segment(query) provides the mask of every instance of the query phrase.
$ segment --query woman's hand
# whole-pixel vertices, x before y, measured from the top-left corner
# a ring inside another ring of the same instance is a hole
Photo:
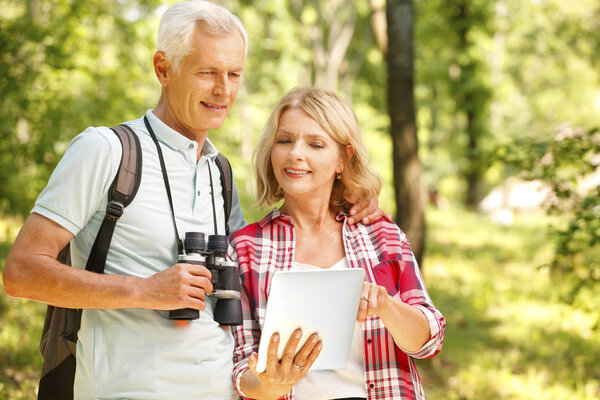
[[[385,287],[376,285],[369,282],[364,282],[363,285],[357,318],[357,321],[361,323],[365,321],[366,317],[370,317],[376,315],[380,315],[386,311],[392,298],[389,296]]]
[[[428,320],[424,313],[415,306],[411,306],[396,298],[391,297],[387,292],[386,288],[369,282],[364,282],[362,292],[357,319],[358,322],[363,323],[367,317],[377,315],[391,334],[394,340],[399,347],[405,351],[410,352],[415,352],[421,349],[424,344],[431,338],[431,334]]]
[[[297,329],[291,336],[287,344],[280,362],[277,355],[280,339],[279,334],[275,333],[271,338],[267,353],[267,364],[265,372],[261,373],[256,371],[258,357],[257,353],[252,354],[248,362],[250,374],[244,372],[240,386],[242,391],[246,396],[263,399],[277,399],[287,394],[295,384],[304,377],[320,353],[322,346],[317,334],[312,334],[299,352],[294,356],[302,335],[301,329]]]

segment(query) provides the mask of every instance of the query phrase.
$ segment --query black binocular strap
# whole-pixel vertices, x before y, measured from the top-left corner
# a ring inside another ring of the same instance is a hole
[[[116,175],[108,191],[108,203],[105,216],[99,230],[89,255],[85,269],[91,271],[98,273],[103,273],[108,252],[116,223],[122,214],[124,209],[134,198],[140,185],[141,177],[142,155],[141,148],[138,137],[129,126],[122,124],[111,128],[120,140],[122,147],[122,155],[120,164]]]
[[[216,212],[214,193],[214,188],[211,169],[210,164],[208,164],[209,178],[210,182],[211,192],[210,190],[211,196],[213,214],[214,234],[217,235],[218,233],[217,219]]]
[[[177,254],[183,254],[183,243],[178,233],[178,227],[177,227],[170,187],[164,159],[160,145],[152,128],[148,121],[147,117],[144,117],[144,122],[157,149],[159,159],[164,183],[168,198],[171,211],[172,218],[174,226],[177,243]]]
[[[229,226],[228,224],[231,211],[232,199],[233,177],[232,169],[230,164],[228,160],[225,156],[220,153],[218,153],[215,159],[217,167],[218,167],[220,174],[222,192],[222,196],[224,200],[225,225],[226,235],[229,236]]]

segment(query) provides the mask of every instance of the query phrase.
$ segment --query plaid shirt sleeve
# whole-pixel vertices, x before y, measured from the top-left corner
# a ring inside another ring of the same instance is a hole
[[[235,342],[233,357],[233,365],[234,363],[233,375],[234,385],[239,394],[246,399],[241,390],[240,385],[241,376],[248,368],[248,360],[253,352],[258,353],[258,349],[260,338],[260,328],[254,307],[250,305],[253,298],[250,281],[250,277],[252,273],[249,260],[249,247],[244,245],[244,239],[243,238],[233,245],[230,244],[229,251],[230,258],[234,261],[239,263],[241,282],[241,298],[243,317],[243,321],[242,325],[233,327],[232,331]],[[243,230],[250,230],[250,226]]]
[[[431,335],[430,340],[423,345],[422,348],[415,352],[406,352],[407,355],[418,359],[429,358],[435,355],[441,350],[443,341],[443,334],[445,330],[445,320],[443,316],[433,304],[426,289],[422,275],[412,252],[409,242],[404,234],[398,230],[402,235],[403,239],[401,247],[402,259],[399,263],[401,266],[401,271],[399,283],[399,289],[394,297],[399,298],[405,303],[416,307],[420,309],[428,319]]]
[[[386,288],[390,295],[423,311],[429,321],[431,338],[420,350],[412,353],[405,352],[398,346],[379,318],[375,316],[367,319],[364,325],[365,361],[368,399],[425,399],[414,359],[431,357],[441,350],[445,328],[445,319],[433,304],[428,294],[421,274],[405,234],[395,225],[384,220],[379,220],[372,224],[351,226],[345,225],[344,234],[346,253],[353,267],[364,268],[367,274],[366,279]]]

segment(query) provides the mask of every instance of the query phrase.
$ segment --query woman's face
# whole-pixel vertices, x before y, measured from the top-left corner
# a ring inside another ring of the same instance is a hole
[[[271,153],[271,161],[276,179],[283,190],[285,197],[291,196],[300,199],[312,199],[320,197],[325,201],[329,201],[336,173],[343,171],[343,161],[341,155],[340,147],[320,125],[299,108],[290,108],[283,113],[280,119]]]

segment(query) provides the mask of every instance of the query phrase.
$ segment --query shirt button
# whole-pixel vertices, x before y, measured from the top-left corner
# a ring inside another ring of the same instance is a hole
[[[374,384],[371,383],[369,386],[371,389],[374,388]]]
[[[192,143],[189,144],[189,148],[190,150],[194,149],[194,144]]]
[[[371,338],[370,340],[369,338],[367,341],[368,344],[371,344],[372,342]]]
[[[200,190],[197,191],[197,196],[199,197],[201,194]]]

